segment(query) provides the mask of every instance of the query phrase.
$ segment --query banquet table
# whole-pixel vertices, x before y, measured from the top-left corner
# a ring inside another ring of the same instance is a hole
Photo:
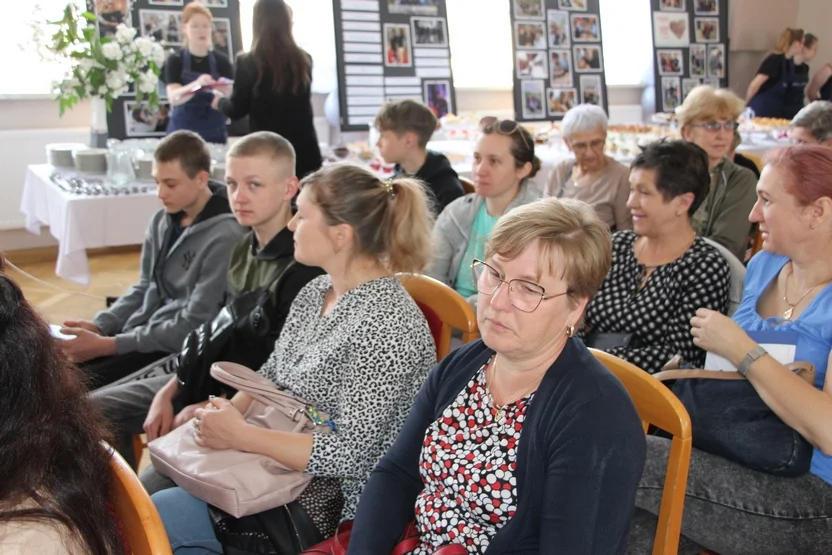
[[[155,182],[138,181],[127,184],[129,189],[138,188],[139,192],[127,194],[96,195],[76,194],[62,189],[49,177],[57,170],[48,164],[31,165],[27,168],[20,210],[25,216],[27,230],[35,234],[41,234],[41,226],[48,226],[50,233],[59,241],[59,250],[55,273],[60,277],[82,285],[89,285],[90,273],[86,250],[95,248],[142,244],[150,217],[162,206],[156,195]],[[78,175],[73,172],[59,170],[64,176]],[[91,177],[104,178],[100,175]]]

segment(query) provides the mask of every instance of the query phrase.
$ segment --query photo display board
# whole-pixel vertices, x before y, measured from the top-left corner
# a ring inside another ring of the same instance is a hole
[[[692,89],[701,84],[709,84],[716,88],[727,86],[728,78],[728,0],[651,0],[654,50],[654,68],[656,112],[674,112]]]
[[[510,0],[514,70],[514,95],[515,117],[519,122],[560,120],[571,107],[582,103],[598,104],[607,111],[607,100],[599,7],[599,0]]]
[[[451,65],[445,0],[333,0],[341,131],[363,131],[368,129],[382,105],[389,100],[412,99],[419,100],[429,107],[438,118],[457,112]]]
[[[113,36],[118,24],[123,23],[137,29],[137,36],[152,37],[165,48],[166,56],[183,48],[182,19],[182,9],[192,0],[87,0],[88,10],[96,14],[98,18],[97,25],[101,36]],[[166,97],[163,66],[159,84],[160,106],[152,110],[146,102],[136,103],[135,94],[122,95],[113,102],[111,112],[107,115],[109,138],[119,139],[161,137],[165,135],[171,109]],[[225,54],[233,64],[237,53],[242,50],[242,39],[239,0],[200,0],[213,14],[213,40],[214,50]]]

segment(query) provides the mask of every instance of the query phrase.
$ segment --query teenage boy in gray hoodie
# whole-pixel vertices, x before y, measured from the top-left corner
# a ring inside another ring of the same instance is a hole
[[[76,337],[62,344],[69,357],[89,376],[91,389],[114,382],[171,354],[179,351],[186,336],[194,329],[213,318],[220,311],[227,282],[227,271],[231,249],[244,232],[230,210],[225,187],[209,187],[211,157],[204,141],[194,132],[176,131],[160,141],[155,153],[153,173],[158,185],[158,195],[164,207],[151,218],[142,249],[139,281],[107,310],[99,312],[92,321],[80,320],[65,321],[62,332]]]

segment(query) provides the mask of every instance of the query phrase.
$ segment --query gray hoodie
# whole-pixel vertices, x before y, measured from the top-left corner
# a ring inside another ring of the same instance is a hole
[[[439,216],[434,228],[434,255],[433,260],[427,272],[428,275],[454,288],[457,274],[466,252],[474,220],[485,198],[475,193],[470,193],[454,201],[446,207]],[[506,209],[506,213],[516,207],[538,200],[541,195],[540,191],[528,185],[528,180],[525,180],[515,197]],[[476,294],[467,300],[475,306]]]
[[[142,250],[139,282],[108,309],[97,314],[93,321],[105,336],[115,336],[117,355],[132,352],[179,352],[186,336],[200,325],[212,319],[220,310],[227,285],[227,272],[231,249],[244,233],[231,212],[224,188],[216,190],[204,209],[166,251],[164,247],[171,237],[174,217],[162,209],[153,216],[147,230]]]

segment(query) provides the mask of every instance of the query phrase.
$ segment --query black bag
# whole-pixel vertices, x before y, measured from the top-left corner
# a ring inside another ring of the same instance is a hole
[[[241,518],[236,518],[209,504],[209,513],[218,541],[222,544],[225,555],[296,555],[325,539],[297,500],[286,505]]]
[[[701,370],[680,370],[656,373],[655,377],[663,381],[675,380],[671,388],[690,414],[693,436],[693,447],[720,456],[749,468],[777,476],[790,477],[801,476],[809,471],[813,452],[812,445],[779,418],[765,403],[751,384],[736,372],[724,372]],[[813,381],[814,368],[805,370],[803,378]],[[808,363],[798,363],[804,366]]]
[[[641,343],[634,333],[608,333],[590,332],[586,337],[584,342],[587,347],[606,352],[614,348],[638,348]]]
[[[266,336],[270,328],[269,319],[265,309],[272,287],[276,289],[284,275],[295,263],[293,258],[282,269],[278,269],[268,284],[257,289],[240,295],[224,307],[214,319],[194,330],[186,337],[178,359],[177,377],[180,385],[177,401],[186,406],[206,400],[212,395],[216,395],[222,392],[222,385],[210,376],[210,366],[219,359],[220,355],[232,336],[254,338]]]

